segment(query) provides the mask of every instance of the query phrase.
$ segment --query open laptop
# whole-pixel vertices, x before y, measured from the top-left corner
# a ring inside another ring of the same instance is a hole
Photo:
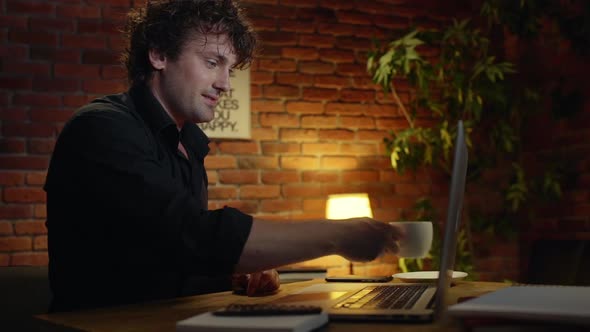
[[[447,293],[450,286],[456,250],[457,234],[459,228],[466,178],[468,156],[462,120],[458,122],[447,217],[442,245],[439,277],[436,284],[384,283],[342,283],[334,282],[312,285],[273,301],[273,303],[319,305],[329,314],[331,320],[362,320],[424,322],[429,322],[442,316],[444,312]],[[374,306],[379,300],[383,300],[389,306]]]

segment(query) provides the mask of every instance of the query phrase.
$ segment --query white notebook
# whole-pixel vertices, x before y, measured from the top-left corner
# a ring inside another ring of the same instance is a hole
[[[568,323],[576,325],[590,325],[590,287],[578,286],[523,285],[508,287],[450,306],[448,311],[451,316],[466,318],[488,318],[513,319],[560,323]]]
[[[304,332],[313,330],[327,323],[328,321],[328,315],[324,312],[319,314],[305,315],[260,316],[217,316],[209,312],[177,322],[176,327],[176,332],[225,332],[248,331],[279,332]]]

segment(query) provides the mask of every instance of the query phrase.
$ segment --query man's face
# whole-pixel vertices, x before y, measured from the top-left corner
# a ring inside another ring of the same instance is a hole
[[[166,110],[176,121],[180,127],[187,121],[198,123],[211,121],[214,117],[214,111],[221,93],[228,91],[230,87],[229,77],[232,69],[236,62],[236,56],[232,46],[226,35],[211,34],[204,36],[200,36],[195,33],[183,46],[177,59],[171,60],[165,57],[160,57],[160,70],[155,72],[151,85],[154,93]]]

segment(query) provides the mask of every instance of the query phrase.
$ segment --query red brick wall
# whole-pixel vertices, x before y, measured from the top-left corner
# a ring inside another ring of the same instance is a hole
[[[262,55],[252,64],[252,140],[214,140],[211,145],[212,150],[206,161],[210,182],[210,207],[235,206],[251,214],[279,219],[295,219],[323,217],[327,194],[346,192],[369,192],[376,219],[397,220],[402,209],[410,207],[416,198],[425,193],[444,199],[446,188],[439,179],[428,174],[397,175],[392,170],[382,142],[389,129],[405,127],[405,122],[392,102],[374,86],[365,71],[366,54],[373,37],[383,38],[391,28],[399,28],[415,23],[427,26],[437,25],[443,19],[440,8],[433,8],[435,1],[388,0],[352,1],[330,0],[250,0],[244,2],[263,42]],[[47,265],[45,217],[45,195],[42,188],[49,159],[56,137],[64,123],[76,108],[97,96],[123,91],[126,87],[124,71],[116,62],[123,43],[118,29],[128,8],[142,1],[125,0],[49,1],[23,0],[0,0],[0,108],[0,265]],[[394,258],[388,257],[381,261],[389,264],[370,264],[359,268],[358,273],[390,273],[395,269]],[[337,267],[334,272],[345,272],[344,260],[331,257],[310,263]],[[502,271],[487,277],[502,278]],[[575,197],[587,197],[588,193],[584,190]],[[588,208],[578,213],[586,218]]]
[[[130,5],[129,1],[54,1],[39,1],[1,0],[0,5],[0,106],[1,110],[0,121],[0,266],[11,265],[47,265],[47,238],[44,224],[45,214],[45,194],[42,189],[51,152],[60,129],[75,109],[97,95],[125,89],[124,72],[117,64],[118,53],[122,44],[117,27],[121,21],[122,15]]]
[[[565,118],[549,115],[538,117],[529,125],[530,130],[526,138],[529,156],[539,164],[547,164],[548,156],[557,155],[560,159],[574,173],[565,182],[563,197],[560,201],[544,202],[539,205],[533,222],[526,226],[521,233],[520,240],[523,273],[526,273],[528,256],[533,242],[539,239],[580,240],[590,240],[590,140],[590,98],[588,94],[590,90],[590,63],[587,59],[588,55],[583,55],[572,50],[571,43],[562,39],[558,45],[544,40],[528,44],[518,43],[517,52],[540,55],[532,59],[533,67],[543,68],[542,71],[531,73],[537,80],[544,82],[549,91],[559,86],[558,83],[561,79],[561,92],[565,95],[577,92],[582,94],[581,110]],[[566,104],[558,108],[561,113],[573,112]],[[544,24],[545,29],[550,30],[554,29],[548,24]]]

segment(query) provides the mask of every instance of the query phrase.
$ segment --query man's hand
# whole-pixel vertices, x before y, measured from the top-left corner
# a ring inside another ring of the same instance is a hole
[[[395,254],[399,249],[397,242],[404,237],[403,230],[398,226],[384,222],[377,221],[370,218],[355,218],[341,221],[340,221],[345,230],[340,237],[339,253],[348,260],[355,261],[370,261],[387,252]]]
[[[273,293],[280,287],[279,275],[275,269],[274,269],[248,274],[238,274],[233,276],[233,284],[234,290],[241,291],[245,291],[248,296],[252,296],[263,295]]]

